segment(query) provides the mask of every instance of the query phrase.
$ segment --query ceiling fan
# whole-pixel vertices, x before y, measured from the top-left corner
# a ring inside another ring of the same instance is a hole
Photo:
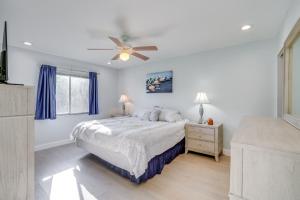
[[[159,49],[155,46],[146,46],[132,47],[124,42],[122,42],[117,38],[113,37],[109,37],[117,46],[116,48],[118,52],[111,60],[117,60],[119,59],[123,61],[127,61],[130,57],[130,56],[134,56],[145,61],[149,59],[149,57],[143,55],[137,52],[140,51],[156,51]],[[108,48],[88,48],[88,50],[114,50],[116,49]]]

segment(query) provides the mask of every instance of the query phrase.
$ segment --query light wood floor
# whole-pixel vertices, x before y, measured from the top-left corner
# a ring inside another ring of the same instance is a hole
[[[35,196],[35,200],[43,200],[45,199],[58,200],[139,200],[219,200],[228,199],[229,181],[229,157],[222,156],[219,163],[215,162],[213,158],[197,154],[190,153],[178,156],[174,161],[165,167],[161,175],[156,176],[141,185],[136,185],[123,178],[101,165],[96,157],[82,150],[71,144],[47,150],[40,151],[36,153]]]

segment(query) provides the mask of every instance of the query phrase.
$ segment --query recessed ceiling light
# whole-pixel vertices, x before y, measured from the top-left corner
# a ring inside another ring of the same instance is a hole
[[[32,46],[32,43],[30,42],[25,41],[24,44],[24,45],[28,46]]]
[[[112,63],[109,61],[106,63],[109,65]]]
[[[241,27],[241,30],[244,31],[250,30],[252,27],[251,25],[245,25]]]

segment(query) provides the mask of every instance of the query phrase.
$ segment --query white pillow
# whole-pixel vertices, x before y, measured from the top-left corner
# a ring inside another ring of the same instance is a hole
[[[149,118],[150,121],[158,121],[159,117],[159,116],[161,112],[159,109],[156,109],[152,110],[150,115]]]
[[[146,111],[139,117],[141,120],[148,121],[150,120],[150,117],[151,111]]]
[[[160,114],[159,117],[159,121],[168,121],[167,119],[167,115],[170,115],[169,119],[170,118],[172,118],[172,115],[179,114],[179,111],[174,110],[170,109],[162,109]]]
[[[182,118],[180,114],[178,113],[167,113],[167,115],[165,117],[166,121],[169,122],[176,122],[182,120]]]
[[[150,114],[151,114],[151,110],[147,109],[138,109],[140,110],[136,110],[133,114],[132,116],[135,117],[137,117],[142,120],[149,120]]]

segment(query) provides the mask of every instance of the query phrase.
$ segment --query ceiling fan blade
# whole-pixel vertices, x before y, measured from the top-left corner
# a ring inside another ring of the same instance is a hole
[[[145,61],[149,59],[150,58],[136,52],[134,52],[130,55],[132,55]]]
[[[86,50],[113,50],[115,49],[103,48],[89,48]]]
[[[139,47],[133,47],[132,49],[136,51],[155,51],[159,49],[155,46],[141,46]]]
[[[118,54],[114,56],[111,60],[118,60],[120,55],[121,54]]]
[[[119,47],[123,47],[123,45],[121,41],[119,39],[112,37],[109,36],[110,39]]]

